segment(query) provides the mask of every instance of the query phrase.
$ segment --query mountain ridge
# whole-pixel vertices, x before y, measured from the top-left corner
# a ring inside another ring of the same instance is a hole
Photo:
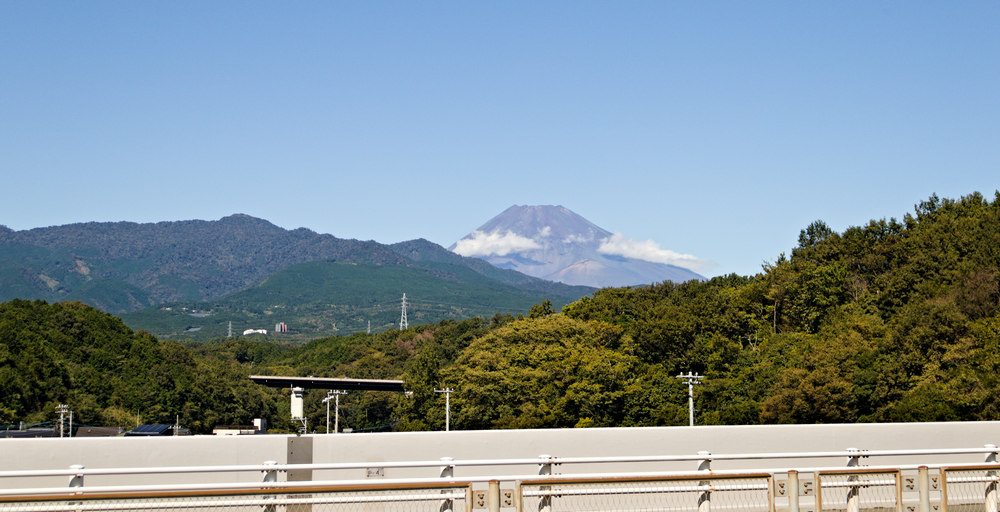
[[[583,295],[593,290],[565,288],[562,284],[534,282],[532,278],[505,277],[481,265],[480,260],[464,259],[454,260],[446,249],[428,242],[394,247],[375,242],[344,239],[303,228],[288,230],[247,214],[233,214],[214,221],[199,220],[163,221],[154,223],[118,222],[88,222],[19,231],[0,230],[0,301],[16,298],[40,299],[52,302],[79,300],[108,312],[119,314],[137,311],[163,303],[212,301],[254,286],[276,272],[295,264],[326,260],[379,265],[424,268],[434,262],[416,262],[399,253],[405,248],[430,260],[449,260],[450,264],[476,267],[480,273],[540,292],[547,291],[560,296]]]

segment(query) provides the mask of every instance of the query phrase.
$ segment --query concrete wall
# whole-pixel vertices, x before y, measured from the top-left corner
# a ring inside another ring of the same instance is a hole
[[[975,448],[990,444],[1000,444],[1000,422],[955,422],[941,423],[725,426],[543,430],[476,431],[324,435],[314,437],[314,462],[350,461],[434,460],[443,457],[461,459],[534,458],[541,454],[563,457],[589,457],[643,455],[693,455],[703,450],[718,454],[730,453],[838,451],[853,448],[872,450],[954,448]],[[796,459],[788,460],[715,461],[712,469],[750,469],[838,465],[847,461],[838,459]],[[696,470],[697,462],[625,465],[605,464],[588,466],[576,465],[557,468],[560,473],[603,471],[677,471]],[[978,463],[984,460],[979,454],[928,458],[899,457],[865,461],[869,464],[962,463]],[[537,473],[537,465],[499,468],[456,468],[454,476]],[[431,476],[429,471],[385,468],[387,478]],[[361,471],[355,471],[352,478],[363,478]]]
[[[692,455],[703,449],[717,454],[730,453],[836,451],[852,448],[875,450],[902,449],[973,448],[1000,443],[1000,422],[960,422],[950,423],[730,426],[537,430],[423,432],[289,436],[209,436],[146,438],[9,439],[0,439],[0,471],[65,468],[77,463],[92,468],[258,464],[270,459],[280,463],[369,462],[374,469],[389,461],[435,460],[445,457],[470,459],[533,458],[541,454],[563,457],[650,455]],[[211,474],[111,477],[87,476],[86,485],[185,482],[260,481],[260,473],[225,474]],[[754,469],[844,464],[844,460],[714,461],[712,469]],[[666,464],[561,466],[555,472],[695,470],[696,462]],[[870,464],[975,463],[984,461],[981,455],[887,458],[865,461]],[[534,474],[538,469],[537,465],[506,467],[455,468],[455,476]],[[66,485],[65,479],[26,479],[0,478],[0,488]],[[288,475],[288,479],[366,478],[366,470]],[[437,477],[437,469],[399,469],[384,467],[384,478]]]
[[[0,439],[0,471],[43,469],[64,469],[79,463],[87,468],[113,468],[259,464],[267,460],[274,460],[280,463],[287,462],[288,436],[181,436],[173,437],[52,438],[24,439]],[[196,481],[203,482],[258,481],[263,478],[257,473],[241,473],[219,474],[204,473],[193,475],[159,476],[87,476],[84,485],[118,485]],[[67,485],[68,477],[54,478],[0,478],[0,488],[5,488]]]

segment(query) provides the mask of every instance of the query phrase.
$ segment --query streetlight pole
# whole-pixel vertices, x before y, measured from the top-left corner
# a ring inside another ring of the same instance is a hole
[[[450,395],[454,390],[447,387],[443,389],[434,389],[434,392],[439,393],[444,393],[446,397],[446,431],[450,431]]]
[[[686,374],[680,374],[674,378],[681,379],[686,379],[689,390],[688,399],[689,397],[689,426],[694,426],[694,410],[693,387],[696,385],[700,385],[703,378],[703,376],[689,372]]]

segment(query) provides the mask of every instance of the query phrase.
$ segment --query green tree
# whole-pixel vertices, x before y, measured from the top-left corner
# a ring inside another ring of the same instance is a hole
[[[453,399],[455,424],[462,429],[572,427],[587,417],[586,425],[609,426],[620,424],[623,416],[623,402],[632,367],[637,363],[636,359],[609,348],[620,343],[621,331],[611,326],[584,322],[557,314],[544,317],[520,320],[494,330],[473,342],[459,357],[455,364],[445,372],[445,379],[456,384]]]

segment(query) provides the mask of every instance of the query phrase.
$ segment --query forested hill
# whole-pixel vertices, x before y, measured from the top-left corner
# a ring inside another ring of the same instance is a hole
[[[579,297],[595,289],[587,286],[574,286],[541,279],[513,270],[496,267],[484,260],[473,257],[464,257],[424,239],[419,239],[390,245],[389,248],[398,254],[423,266],[435,269],[465,267],[491,280],[501,283],[514,286],[526,291],[540,292],[563,296],[575,294]],[[583,293],[579,293],[586,290],[590,291]]]
[[[245,424],[255,417],[276,417],[278,392],[251,383],[246,377],[246,367],[233,359],[202,356],[175,342],[158,340],[147,333],[131,331],[117,318],[80,303],[47,304],[41,301],[14,300],[0,305],[0,425],[52,421],[56,404],[69,404],[80,424],[133,427],[140,422],[166,423],[179,416],[187,426],[198,432],[209,432],[216,424]]]
[[[333,261],[381,266],[413,267],[440,271],[433,262],[444,260],[453,267],[467,267],[492,279],[530,291],[571,300],[592,290],[547,282],[510,272],[497,272],[476,259],[457,256],[441,247],[422,240],[389,246],[370,241],[346,240],[304,229],[286,230],[261,219],[238,214],[215,221],[197,220],[143,224],[129,222],[76,224],[20,231],[0,229],[0,301],[16,298],[55,301],[81,301],[106,311],[121,314],[168,302],[214,300],[248,288],[281,270],[296,264],[317,261]],[[418,255],[420,261],[415,261],[403,254]]]
[[[131,222],[100,223],[94,222],[0,233],[0,298],[39,298],[49,300],[81,300],[107,311],[119,313],[136,310],[162,302],[184,300],[209,300],[243,289],[292,264],[327,259],[375,264],[404,265],[409,261],[376,242],[340,239],[301,228],[289,231],[261,219],[239,214],[214,221],[196,220],[140,224]]]
[[[407,293],[408,323],[413,324],[526,312],[534,304],[546,300],[561,306],[594,290],[521,276],[545,285],[532,290],[532,281],[519,287],[491,279],[461,264],[426,262],[420,267],[318,261],[293,265],[270,276],[260,284],[212,302],[194,303],[171,303],[121,316],[128,326],[175,340],[208,340],[226,336],[231,326],[237,334],[247,329],[269,329],[278,322],[284,322],[289,330],[279,335],[282,341],[308,341],[319,337],[373,330],[377,332],[398,327],[401,319],[401,297]]]
[[[567,308],[566,315],[576,319],[608,322],[621,328],[635,358],[671,373],[691,370],[707,375],[700,406],[705,421],[723,423],[794,422],[913,421],[1000,419],[1000,284],[1000,192],[990,201],[978,193],[956,200],[931,197],[900,220],[878,220],[837,234],[819,220],[803,230],[790,257],[780,257],[759,276],[718,278],[709,282],[628,290],[604,290]]]
[[[807,226],[790,255],[779,256],[758,275],[718,277],[704,282],[604,289],[555,311],[546,303],[535,305],[526,317],[502,316],[420,325],[406,330],[319,339],[295,348],[242,340],[188,349],[121,330],[120,324],[95,314],[86,318],[91,327],[78,328],[73,322],[51,321],[42,336],[33,334],[31,313],[18,314],[17,329],[0,323],[0,387],[0,420],[49,414],[56,400],[68,400],[92,364],[70,341],[45,352],[53,363],[33,363],[35,347],[51,345],[50,339],[76,339],[74,333],[116,329],[123,338],[135,337],[193,368],[209,363],[234,374],[263,373],[405,379],[413,397],[355,393],[342,402],[347,424],[353,428],[435,429],[444,427],[443,400],[432,389],[450,386],[453,429],[532,427],[679,425],[687,423],[686,388],[675,376],[692,370],[706,377],[695,393],[699,424],[810,423],[818,422],[1000,420],[1000,193],[991,200],[974,194],[955,200],[933,196],[900,219],[877,220],[837,233],[820,221]],[[202,415],[255,414],[226,405],[206,404],[207,409],[183,408],[188,399],[157,391],[178,381],[150,379],[147,402],[170,420],[179,406],[182,423],[207,424]],[[135,392],[125,387],[88,407],[99,410],[135,403]],[[305,397],[312,425],[323,422],[322,391]],[[281,426],[283,398],[268,394],[256,409],[279,411],[273,422]],[[72,307],[20,302],[0,308],[0,315],[12,310]],[[50,398],[26,400],[26,389],[44,389]],[[54,375],[38,369],[50,366],[67,369]],[[235,404],[257,403],[247,397],[234,399]],[[124,349],[116,356],[130,369]],[[10,331],[20,337],[11,346]]]

